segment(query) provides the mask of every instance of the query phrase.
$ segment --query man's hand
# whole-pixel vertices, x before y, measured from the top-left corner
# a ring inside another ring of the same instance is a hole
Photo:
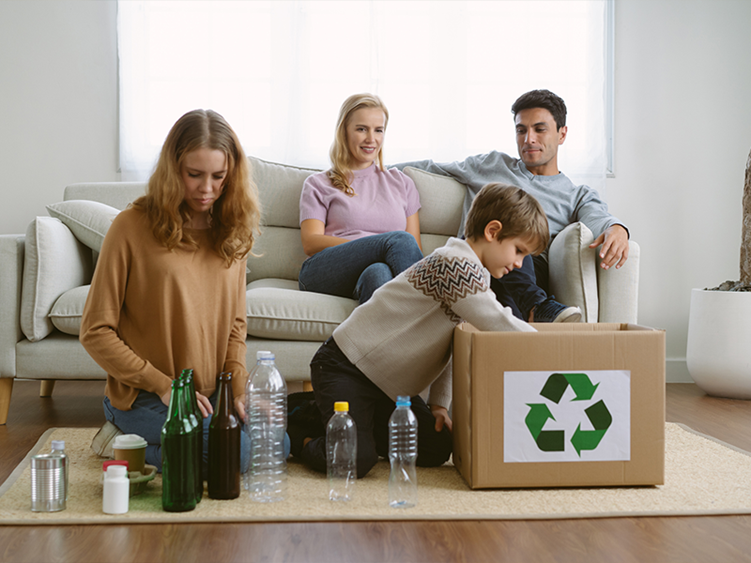
[[[435,428],[436,432],[441,432],[445,424],[450,433],[452,430],[452,422],[445,407],[434,405],[430,405],[431,411],[436,420]]]
[[[607,229],[588,247],[595,248],[602,245],[599,256],[602,260],[601,267],[606,270],[615,265],[617,270],[627,261],[629,249],[628,233],[624,227],[616,224]]]

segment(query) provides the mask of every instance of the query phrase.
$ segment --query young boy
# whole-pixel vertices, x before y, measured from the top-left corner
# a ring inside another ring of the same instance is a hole
[[[412,396],[412,409],[418,420],[418,465],[428,467],[443,465],[452,453],[451,421],[447,410],[451,403],[451,346],[454,327],[464,320],[486,331],[535,331],[532,327],[512,315],[511,310],[500,305],[490,287],[490,276],[498,278],[519,267],[527,253],[537,255],[545,249],[549,240],[547,220],[542,208],[534,197],[515,187],[495,183],[484,186],[474,199],[465,224],[465,240],[454,238],[377,290],[369,301],[355,309],[316,353],[311,362],[311,380],[317,405],[325,425],[333,413],[335,401],[348,401],[351,415],[357,426],[357,478],[365,476],[381,457],[388,455],[388,420],[394,409],[397,395]],[[309,430],[291,420],[288,431],[292,441],[292,453],[315,470],[326,472],[325,436],[310,438]],[[429,387],[430,391],[427,405],[418,394]]]

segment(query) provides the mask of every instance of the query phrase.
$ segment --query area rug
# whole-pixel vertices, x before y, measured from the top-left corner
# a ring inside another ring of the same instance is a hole
[[[251,501],[246,493],[236,500],[212,500],[206,495],[194,511],[169,514],[161,510],[161,477],[157,476],[140,495],[131,498],[129,513],[122,515],[107,515],[102,512],[101,460],[88,448],[97,429],[52,429],[45,433],[0,489],[0,525],[87,524],[195,522],[339,521],[384,520],[546,519],[674,515],[751,514],[751,454],[697,433],[680,425],[668,423],[666,429],[665,485],[653,487],[624,487],[492,490],[472,491],[452,465],[418,470],[419,502],[411,509],[391,509],[388,504],[388,463],[381,460],[366,478],[357,481],[354,499],[347,503],[329,502],[326,478],[293,461],[288,464],[288,487],[286,501],[270,504],[259,504]],[[52,439],[64,439],[71,461],[69,498],[66,510],[54,513],[35,513],[30,510],[30,455],[48,450]]]

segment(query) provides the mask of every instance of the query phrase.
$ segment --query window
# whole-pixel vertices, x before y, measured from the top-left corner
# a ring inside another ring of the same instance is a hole
[[[237,132],[247,153],[268,160],[325,169],[339,107],[347,95],[367,91],[382,96],[391,114],[384,150],[386,164],[429,157],[440,163],[495,149],[517,155],[510,105],[522,92],[543,87],[558,93],[567,102],[569,135],[559,157],[560,168],[576,181],[599,187],[608,166],[606,114],[608,47],[613,45],[607,15],[612,12],[612,0],[492,1],[394,1],[384,0],[330,1],[300,0],[244,1],[119,1],[121,168],[124,180],[148,178],[168,129],[187,110],[209,107],[224,115]]]

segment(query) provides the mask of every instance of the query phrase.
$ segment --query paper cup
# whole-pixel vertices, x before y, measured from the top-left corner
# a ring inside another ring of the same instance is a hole
[[[145,461],[145,452],[147,444],[146,440],[140,436],[133,434],[125,434],[116,437],[113,446],[114,456],[115,460],[124,460],[129,461],[128,470],[143,473]]]

